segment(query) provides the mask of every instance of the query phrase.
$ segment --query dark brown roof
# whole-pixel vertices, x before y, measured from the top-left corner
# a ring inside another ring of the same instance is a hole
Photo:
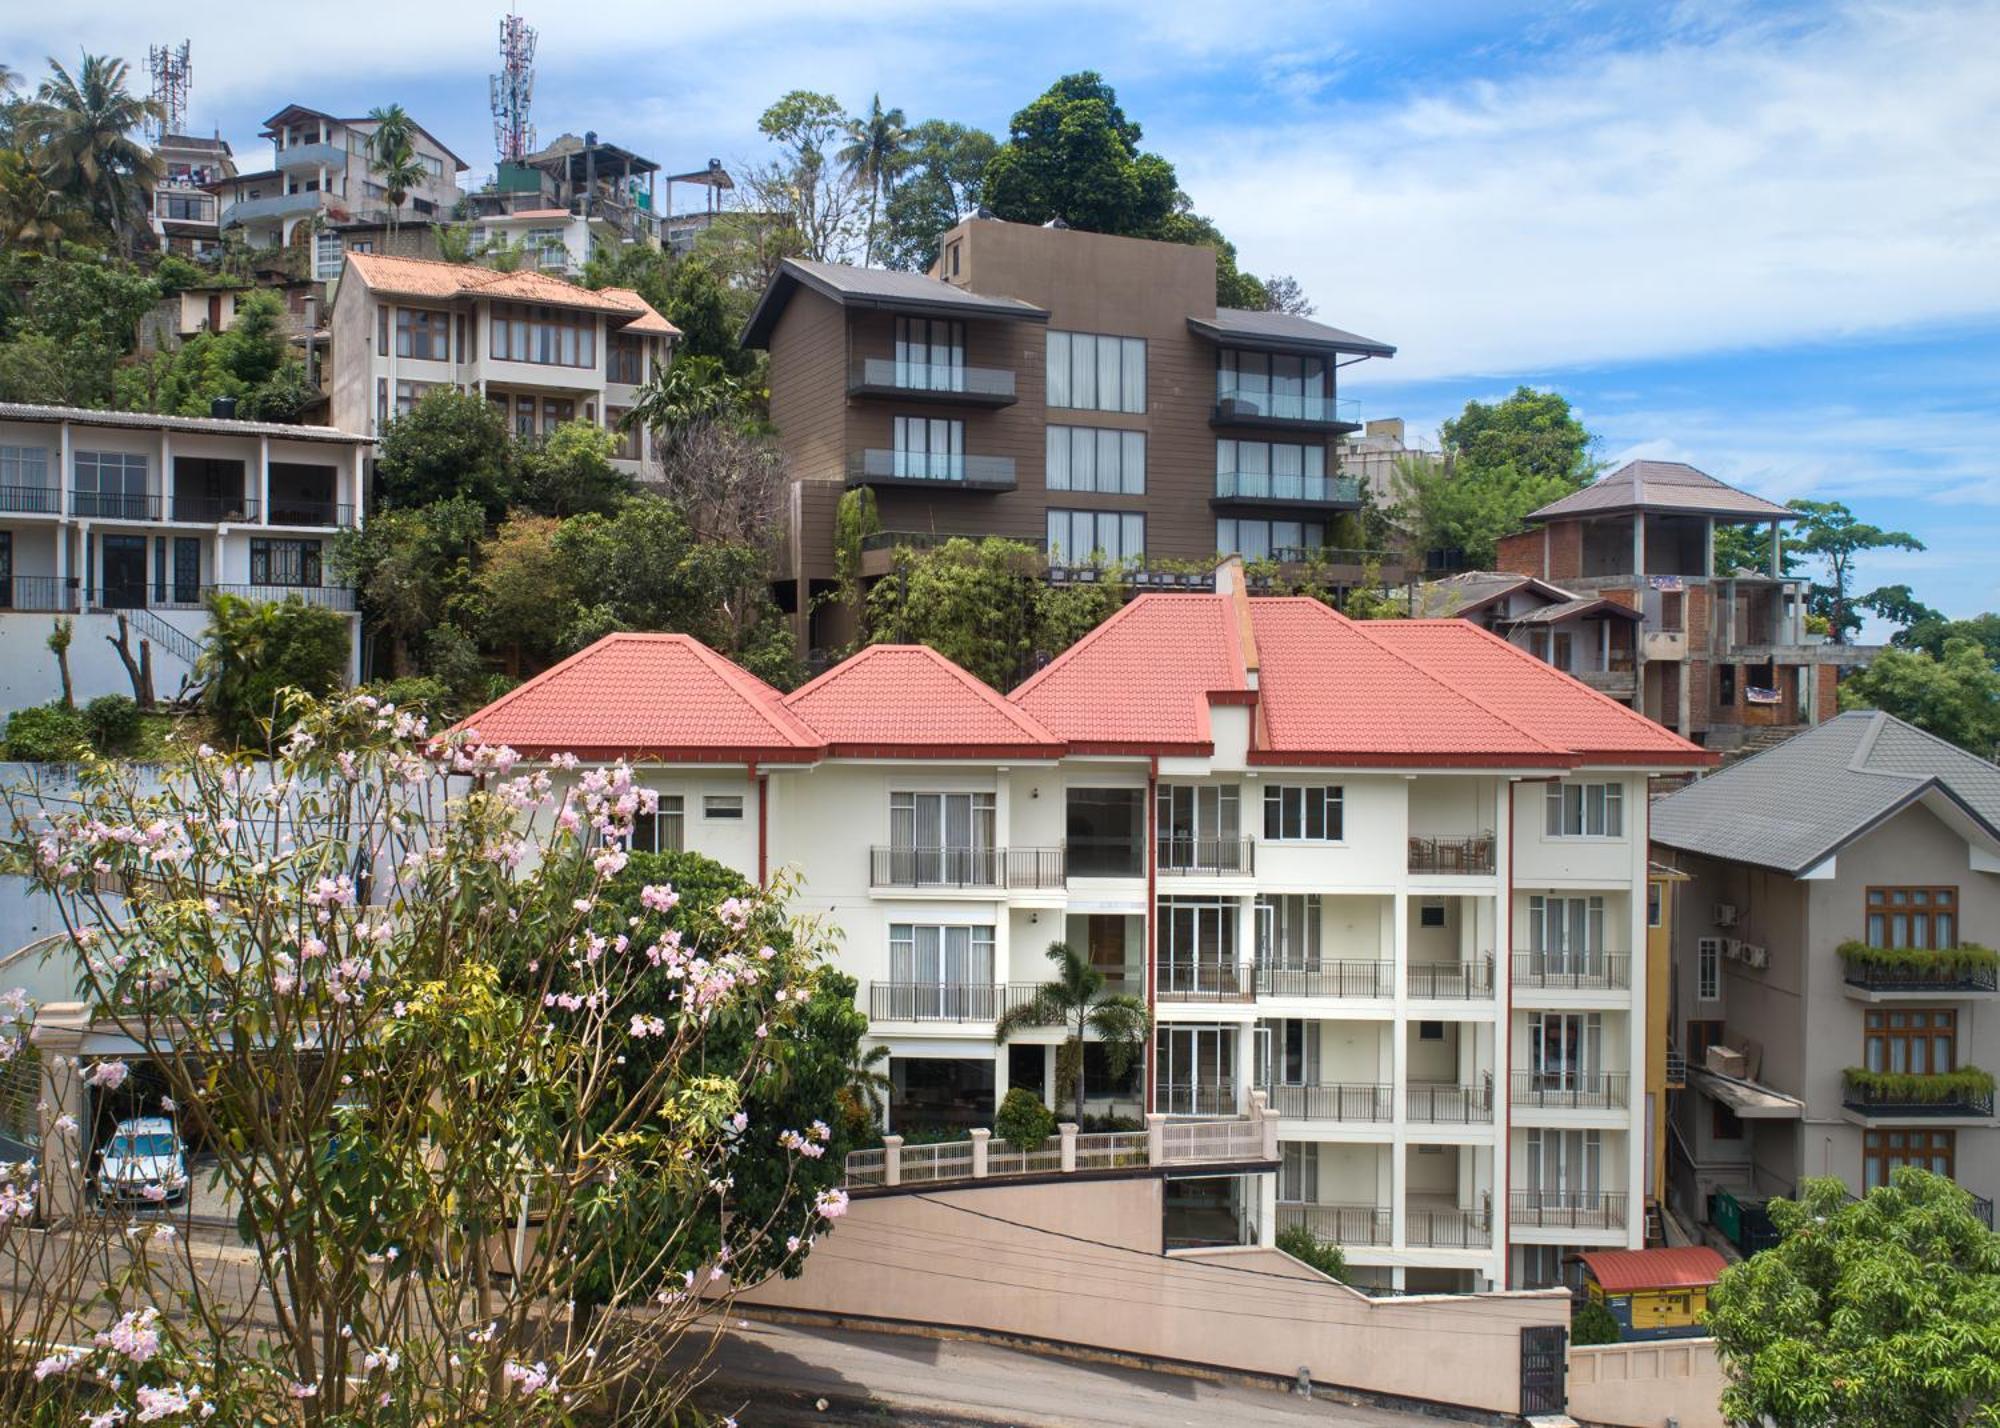
[[[784,308],[797,288],[806,287],[845,308],[1047,322],[1048,311],[1017,299],[979,294],[922,274],[786,258],[759,301],[739,340],[746,347],[765,347]]]
[[[1708,515],[1740,521],[1786,520],[1798,518],[1794,511],[1726,484],[1685,463],[1636,459],[1583,489],[1530,513],[1525,519],[1536,522],[1641,511]]]
[[[1197,334],[1224,343],[1252,344],[1259,347],[1361,354],[1367,356],[1394,357],[1396,349],[1391,345],[1289,313],[1218,307],[1213,318],[1189,317],[1187,326]]]

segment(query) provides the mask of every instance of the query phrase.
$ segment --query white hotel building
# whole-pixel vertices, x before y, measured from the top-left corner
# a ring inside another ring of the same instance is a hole
[[[759,878],[790,868],[801,880],[797,909],[832,923],[896,1085],[891,1121],[985,1123],[1010,1084],[1031,1084],[1060,1109],[1052,1027],[995,1046],[994,1018],[1047,977],[1047,944],[1062,938],[1155,1012],[1156,1028],[1143,1071],[1116,1086],[1086,1057],[1091,1113],[1233,1114],[1260,1087],[1281,1115],[1281,1175],[1176,1183],[1169,1197],[1189,1235],[1228,1238],[1302,1222],[1343,1246],[1358,1281],[1418,1291],[1554,1283],[1571,1248],[1643,1244],[1647,1177],[1644,981],[1647,777],[1713,757],[1462,620],[1352,623],[1310,600],[1248,598],[1238,587],[1217,595],[1143,595],[1006,699],[930,650],[874,646],[785,697],[683,636],[613,635],[469,719],[482,737],[535,756],[631,757],[663,798],[643,841],[704,852]]]

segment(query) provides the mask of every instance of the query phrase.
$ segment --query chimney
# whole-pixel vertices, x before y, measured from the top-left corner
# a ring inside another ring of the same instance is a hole
[[[1216,594],[1230,598],[1232,615],[1237,625],[1246,685],[1251,691],[1259,688],[1260,659],[1254,631],[1246,574],[1240,556],[1230,555],[1217,565],[1215,573]]]
[[[212,418],[228,420],[236,417],[236,400],[234,396],[224,395],[213,398],[211,404],[211,414]]]

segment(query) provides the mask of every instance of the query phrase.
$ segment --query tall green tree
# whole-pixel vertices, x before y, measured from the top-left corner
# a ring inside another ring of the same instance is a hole
[[[887,199],[879,257],[888,268],[925,272],[937,258],[942,234],[976,213],[981,204],[985,171],[999,145],[989,132],[946,121],[928,120],[913,128],[904,172]]]
[[[2000,753],[2000,672],[1984,647],[1971,638],[1948,637],[1937,657],[1925,650],[1885,649],[1864,669],[1853,672],[1839,685],[1842,709],[1881,709],[1987,759]]]
[[[1463,471],[1476,474],[1509,469],[1525,478],[1558,481],[1572,491],[1590,482],[1603,467],[1589,455],[1593,439],[1561,393],[1522,385],[1497,404],[1469,400],[1460,416],[1445,421],[1440,431],[1444,447],[1456,455]]]
[[[470,587],[478,543],[486,532],[486,511],[477,501],[457,498],[425,506],[374,510],[362,528],[340,532],[334,541],[333,564],[343,583],[357,589],[365,629],[379,642],[381,672],[391,677],[420,674],[419,660],[434,632],[447,626],[449,606]]]
[[[1945,1177],[1906,1167],[1856,1202],[1839,1179],[1807,1179],[1798,1201],[1776,1199],[1768,1206],[1780,1243],[1727,1269],[1709,1295],[1708,1323],[1728,1377],[1720,1407],[1730,1422],[1774,1424],[1778,1428],[1956,1428],[2000,1425],[2000,1239],[1974,1217],[1968,1193]]]
[[[1852,592],[1855,558],[1874,550],[1922,551],[1926,547],[1917,537],[1905,531],[1885,529],[1859,520],[1844,503],[1796,499],[1787,504],[1802,517],[1785,541],[1786,553],[1822,563],[1824,574],[1809,591],[1809,610],[1826,617],[1835,643],[1847,643],[1863,624],[1861,611],[1886,604],[1892,609],[1897,607],[1895,592],[1908,587],[1883,587],[1857,596]]]
[[[1151,1033],[1151,1017],[1143,998],[1108,990],[1104,974],[1065,942],[1055,942],[1047,949],[1047,958],[1056,966],[1053,979],[1041,985],[1027,1002],[1012,1007],[996,1022],[995,1039],[1001,1045],[1026,1029],[1051,1025],[1064,1027],[1067,1039],[1058,1047],[1056,1075],[1058,1084],[1072,1087],[1074,1119],[1082,1122],[1086,1091],[1084,1082],[1085,1042],[1093,1036],[1103,1048],[1108,1074],[1117,1081],[1142,1057]]]
[[[838,100],[829,94],[795,89],[780,98],[759,118],[759,129],[774,150],[774,158],[747,171],[745,179],[754,204],[764,213],[775,215],[794,237],[798,256],[815,261],[840,262],[852,256],[865,222],[865,192],[833,150],[846,138],[848,118]]]
[[[543,442],[521,447],[516,454],[512,499],[514,507],[557,519],[588,512],[609,513],[632,491],[633,481],[610,464],[617,448],[614,434],[583,419],[563,424]]]
[[[847,120],[847,143],[837,155],[855,181],[868,187],[869,199],[863,262],[873,267],[877,256],[877,230],[884,197],[891,192],[896,178],[905,163],[912,137],[903,111],[899,108],[883,109],[879,91],[872,98],[868,113]]]
[[[155,102],[137,97],[129,90],[129,67],[123,59],[85,54],[74,73],[50,58],[50,76],[41,84],[29,121],[39,167],[47,184],[88,215],[128,251],[146,230],[148,195],[160,172],[159,161],[133,135],[159,111]]]
[[[994,538],[977,541],[957,537],[931,550],[897,549],[890,574],[874,584],[866,599],[870,643],[920,643],[932,647],[995,688],[1007,689],[1027,671],[1036,649],[1036,600],[1042,566],[1041,554],[1023,543]]]
[[[347,621],[337,613],[293,597],[281,602],[255,602],[216,592],[208,600],[209,624],[196,672],[206,683],[205,699],[216,720],[219,732],[233,743],[259,748],[267,744],[274,720],[280,734],[284,728],[282,691],[295,689],[316,698],[332,693],[345,681],[351,653]]]
[[[399,227],[401,210],[411,191],[424,183],[427,171],[416,153],[417,128],[414,121],[399,103],[372,109],[368,117],[375,125],[367,140],[370,168],[390,205],[390,232]]]
[[[1980,646],[1991,663],[2000,666],[2000,613],[1986,612],[1967,620],[1951,620],[1936,614],[1913,622],[1892,636],[1891,643],[1900,648],[1925,651],[1936,657],[1941,656],[1946,643],[1953,638],[1967,639]]]
[[[1179,186],[1172,166],[1159,155],[1141,150],[1142,127],[1125,114],[1112,87],[1094,70],[1063,76],[1048,91],[1013,116],[1007,140],[988,163],[984,177],[985,204],[1000,219],[1038,225],[1058,220],[1067,226],[1096,232],[1154,237],[1175,209]]]
[[[504,421],[492,404],[478,396],[443,385],[425,394],[409,413],[392,419],[384,428],[378,447],[377,478],[384,507],[414,508],[462,497],[473,501],[497,517],[513,495],[515,447]]]

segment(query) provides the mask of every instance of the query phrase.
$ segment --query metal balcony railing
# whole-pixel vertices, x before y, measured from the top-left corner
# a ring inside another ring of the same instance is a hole
[[[44,612],[67,612],[77,610],[79,591],[73,580],[51,576],[16,576],[0,582],[0,600],[6,600],[5,609],[17,611]]]
[[[46,514],[55,515],[61,513],[61,493],[58,487],[51,485],[0,485],[0,512],[30,514]]]
[[[1155,1091],[1155,1109],[1160,1113],[1172,1116],[1233,1116],[1239,1113],[1235,1083],[1227,1079],[1204,1083],[1157,1083]]]
[[[275,494],[271,495],[267,524],[274,526],[292,526],[318,528],[347,528],[355,525],[355,508],[352,504],[301,499]]]
[[[1918,954],[1904,963],[1886,964],[1848,960],[1845,967],[1845,981],[1849,985],[1873,991],[1932,993],[1948,994],[1952,992],[1992,992],[2000,989],[1995,967],[1953,963],[1942,955],[1933,963],[1925,963]]]
[[[71,491],[71,511],[74,516],[99,519],[155,521],[161,519],[161,499],[158,493],[129,493],[76,490]]]
[[[1629,1103],[1629,1073],[1518,1070],[1512,1073],[1511,1102],[1513,1106],[1552,1109],[1624,1109]]]
[[[1487,1077],[1482,1082],[1470,1084],[1411,1082],[1406,1085],[1407,1118],[1411,1121],[1432,1124],[1484,1124],[1493,1120],[1493,1088],[1491,1078]]]
[[[1405,1240],[1411,1246],[1440,1248],[1483,1248],[1491,1244],[1492,1225],[1490,1205],[1476,1208],[1437,1209],[1405,1207]]]
[[[1489,1000],[1494,994],[1494,955],[1488,951],[1478,960],[1463,962],[1412,962],[1407,969],[1408,995],[1414,999],[1455,1000]]]
[[[1275,966],[1259,962],[1256,968],[1256,987],[1258,996],[1280,998],[1384,998],[1393,996],[1393,962],[1376,960],[1333,960],[1302,967]]]
[[[1540,1228],[1619,1229],[1626,1225],[1628,1195],[1619,1191],[1573,1191],[1557,1189],[1515,1189],[1509,1195],[1509,1217],[1511,1225]]]
[[[1898,1079],[1921,1089],[1921,1094],[1899,1093],[1900,1088],[1885,1088],[1843,1081],[1843,1107],[1869,1116],[1914,1119],[1946,1117],[1991,1117],[1994,1113],[1994,1091],[1963,1083],[1962,1073],[1974,1070],[1967,1066],[1958,1073],[1944,1073],[1935,1076],[1914,1074]]]
[[[1249,965],[1204,961],[1165,961],[1156,965],[1156,998],[1165,1001],[1192,1002],[1247,1002],[1256,999],[1254,969]]]
[[[1351,423],[1359,410],[1357,401],[1316,393],[1277,393],[1222,381],[1217,387],[1215,412],[1216,420],[1244,419],[1281,421],[1320,424]]]
[[[178,522],[216,523],[229,522],[256,522],[260,516],[257,498],[241,495],[223,496],[175,494],[171,504],[172,519]]]
[[[1162,874],[1248,875],[1255,872],[1255,841],[1248,838],[1185,837],[1170,835],[1155,840],[1158,871]]]
[[[870,874],[872,887],[935,888],[1014,888],[1039,889],[1063,887],[1065,880],[1065,860],[1063,848],[934,848],[877,846],[870,848]]]
[[[1009,988],[1003,985],[971,983],[910,982],[871,982],[869,989],[869,1016],[874,1021],[964,1022],[969,1021],[992,1022],[1006,1009]]]
[[[867,449],[849,454],[847,469],[848,483],[887,482],[933,482],[942,487],[961,487],[969,489],[1012,490],[1016,483],[1015,463],[1012,457],[924,452],[889,449]]]
[[[1446,837],[1432,836],[1411,836],[1408,841],[1408,871],[1413,873],[1445,875],[1486,875],[1495,872],[1495,836],[1489,832],[1472,835]]]
[[[1279,1084],[1264,1086],[1270,1105],[1282,1118],[1345,1123],[1377,1123],[1392,1120],[1393,1088],[1387,1084],[1363,1083],[1321,1083],[1317,1084]]]
[[[280,603],[289,599],[296,599],[306,604],[342,612],[354,612],[358,607],[356,590],[349,587],[324,585],[244,584],[239,583],[207,585],[204,590],[257,602]]]
[[[1321,1240],[1344,1245],[1386,1246],[1391,1243],[1393,1214],[1388,1207],[1357,1204],[1329,1204],[1289,1201],[1279,1201],[1277,1223],[1279,1230],[1303,1226]]]
[[[1512,976],[1515,987],[1567,990],[1624,990],[1630,987],[1631,957],[1629,953],[1594,951],[1531,951],[1514,954],[1512,961]]]

